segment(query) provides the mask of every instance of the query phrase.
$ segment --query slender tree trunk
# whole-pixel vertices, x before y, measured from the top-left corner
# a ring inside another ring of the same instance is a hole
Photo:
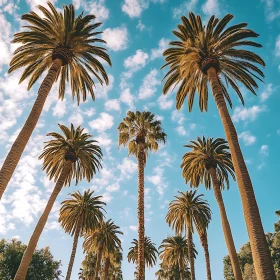
[[[74,262],[75,258],[76,251],[78,243],[78,240],[80,235],[81,227],[81,223],[82,221],[80,220],[74,235],[74,237],[72,249],[71,255],[68,267],[67,274],[65,280],[69,280],[71,279],[71,275]]]
[[[107,280],[108,274],[109,273],[110,259],[108,256],[105,261],[103,276],[103,280]]]
[[[41,234],[47,221],[49,214],[51,211],[55,201],[63,186],[67,177],[72,166],[72,161],[67,161],[57,181],[53,191],[46,206],[44,211],[40,218],[32,235],[23,256],[19,267],[15,276],[14,280],[25,280],[28,268],[32,258],[32,256],[36,247]]]
[[[231,230],[230,224],[227,217],[225,206],[223,200],[219,182],[217,176],[216,171],[213,167],[209,170],[213,184],[214,194],[219,207],[222,224],[222,227],[224,234],[225,239],[229,254],[234,275],[235,280],[241,280],[243,279],[237,254]]]
[[[201,244],[204,250],[206,266],[207,278],[207,280],[211,280],[212,279],[211,274],[210,258],[209,254],[208,245],[208,240],[207,233],[206,231],[203,233],[198,234],[200,235]]]
[[[0,200],[9,182],[18,163],[25,148],[36,125],[38,121],[47,97],[58,74],[61,68],[62,64],[62,59],[55,59],[40,87],[38,93],[36,100],[28,117],[24,125],[12,146],[4,162],[0,171]]]
[[[137,265],[138,269],[137,278],[139,280],[145,280],[145,269],[144,248],[145,229],[144,216],[144,172],[145,160],[144,145],[141,141],[138,145],[138,199],[138,254]]]
[[[241,197],[245,220],[249,237],[252,253],[254,266],[258,280],[275,280],[276,278],[268,245],[265,236],[259,211],[250,177],[239,145],[238,138],[236,131],[228,111],[223,94],[219,79],[216,71],[212,66],[207,72],[210,83],[215,101],[222,121],[231,153],[233,165],[235,170],[238,185]]]
[[[191,280],[195,280],[195,270],[194,261],[193,246],[193,242],[192,233],[190,229],[188,229],[188,252],[190,265],[191,279]]]
[[[103,246],[99,247],[98,252],[96,265],[95,276],[95,278],[93,279],[98,280],[99,273],[101,264],[101,261],[103,249],[102,247]]]
[[[182,262],[182,261],[180,258],[179,266],[180,280],[184,280],[184,270]]]

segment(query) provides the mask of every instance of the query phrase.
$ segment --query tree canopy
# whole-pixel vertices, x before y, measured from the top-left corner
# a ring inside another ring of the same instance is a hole
[[[62,279],[61,276],[61,269],[60,271],[61,262],[54,259],[50,251],[49,247],[45,247],[34,252],[28,271],[27,275],[26,280],[58,280]],[[0,242],[0,280],[10,280],[14,279],[14,277],[20,264],[21,259],[27,246],[20,241],[13,239],[10,241],[3,239]]]

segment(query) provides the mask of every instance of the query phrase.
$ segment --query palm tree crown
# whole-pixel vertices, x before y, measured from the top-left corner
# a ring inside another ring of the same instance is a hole
[[[144,247],[144,251],[145,263],[147,267],[152,267],[156,264],[158,252],[156,248],[154,242],[153,244],[151,240],[149,237],[145,236]],[[137,264],[138,250],[138,240],[135,239],[134,238],[132,242],[133,246],[129,248],[129,251],[127,256],[128,260],[128,262],[132,262]]]
[[[73,161],[71,169],[65,181],[65,185],[70,185],[71,179],[75,177],[77,183],[85,177],[89,182],[94,174],[101,168],[102,152],[100,147],[96,145],[97,141],[89,139],[93,136],[83,131],[85,130],[79,126],[80,127],[75,128],[72,123],[70,129],[63,125],[59,125],[64,135],[54,132],[48,134],[46,135],[51,136],[55,139],[48,141],[39,159],[43,159],[43,165],[42,169],[46,171],[51,180],[53,178],[57,180],[67,160]]]
[[[60,214],[59,221],[66,233],[73,235],[78,227],[80,227],[79,235],[82,235],[85,231],[92,230],[98,227],[104,216],[102,211],[106,211],[102,208],[107,204],[100,200],[103,196],[93,196],[94,191],[86,190],[83,195],[78,191],[77,191],[70,195],[73,197],[62,202],[62,206],[60,210]]]
[[[101,58],[111,65],[111,62],[105,48],[95,45],[97,43],[107,43],[101,39],[95,37],[101,33],[94,30],[102,24],[100,23],[91,23],[95,19],[95,15],[85,15],[81,14],[76,17],[73,4],[63,6],[63,12],[58,12],[52,4],[48,2],[49,10],[40,5],[38,7],[45,17],[41,17],[34,12],[30,12],[21,17],[30,24],[24,27],[28,29],[15,34],[14,38],[12,42],[22,44],[16,50],[10,64],[9,73],[24,66],[26,67],[21,77],[20,82],[30,77],[28,87],[29,90],[44,71],[51,67],[53,61],[57,58],[62,60],[62,68],[57,77],[57,80],[60,76],[59,89],[59,98],[64,99],[66,81],[70,81],[72,96],[77,98],[79,104],[82,95],[82,100],[85,101],[87,92],[90,92],[92,99],[95,99],[93,88],[95,84],[92,78],[94,76],[101,84],[109,82],[107,74],[104,68],[97,57]]]
[[[159,247],[159,256],[162,261],[163,265],[171,267],[178,266],[184,268],[182,267],[187,267],[189,261],[188,254],[188,244],[186,238],[185,238],[180,235],[176,235],[178,236],[174,236],[168,237],[162,241],[162,243]],[[197,252],[193,247],[193,254],[195,258],[197,254]]]
[[[196,191],[188,191],[184,193],[179,191],[180,196],[175,196],[176,199],[170,202],[168,212],[166,216],[166,220],[169,225],[175,230],[175,233],[181,235],[189,229],[193,234],[194,230],[193,225],[197,226],[199,228],[204,221],[209,221],[211,218],[211,211],[208,202],[202,199],[203,195],[196,195]]]
[[[115,225],[113,221],[110,219],[107,221],[102,221],[98,227],[94,231],[90,231],[86,233],[85,232],[83,247],[85,252],[97,252],[98,248],[102,247],[105,253],[106,252],[107,253],[111,251],[114,251],[114,249],[121,249],[121,242],[118,236],[118,234],[124,234],[119,230],[119,226]]]
[[[133,154],[137,156],[138,151],[137,144],[141,142],[145,144],[145,148],[146,156],[148,151],[157,150],[159,142],[165,143],[166,135],[163,131],[161,125],[161,121],[155,119],[155,115],[150,112],[142,112],[136,111],[136,113],[129,111],[127,115],[120,124],[118,128],[119,132],[119,146],[123,145],[124,146],[128,145],[129,154]]]
[[[235,180],[234,170],[228,145],[226,140],[219,138],[213,140],[213,138],[208,138],[206,139],[203,135],[202,139],[198,136],[197,141],[189,141],[192,143],[184,146],[185,147],[193,149],[182,157],[183,161],[181,165],[183,177],[184,177],[187,184],[189,182],[191,187],[198,187],[202,182],[208,190],[211,188],[211,176],[209,170],[211,167],[215,169],[221,185],[221,188],[224,189],[225,187],[229,188],[229,181],[228,172],[231,176]]]
[[[231,86],[238,95],[244,105],[243,97],[238,87],[237,82],[241,82],[247,89],[256,94],[255,89],[259,88],[254,78],[261,80],[259,77],[264,77],[263,73],[255,64],[265,66],[265,62],[256,54],[248,50],[240,49],[240,47],[251,46],[261,48],[261,45],[250,40],[260,35],[247,28],[247,23],[242,23],[226,28],[226,26],[234,16],[229,14],[224,17],[220,20],[213,15],[206,26],[203,24],[200,16],[189,12],[189,18],[182,16],[182,24],[178,25],[178,29],[172,32],[180,40],[170,42],[171,47],[164,52],[166,63],[163,67],[169,66],[170,68],[165,76],[166,80],[163,90],[165,95],[172,88],[178,86],[176,101],[177,101],[176,108],[180,109],[186,97],[188,97],[188,106],[190,111],[192,110],[195,93],[198,91],[200,111],[207,110],[208,104],[208,81],[207,70],[211,67],[215,68],[219,76],[224,95],[231,107],[232,104],[226,86]]]

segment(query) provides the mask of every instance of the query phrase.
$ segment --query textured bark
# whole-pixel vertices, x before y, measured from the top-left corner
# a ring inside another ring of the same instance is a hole
[[[217,176],[215,168],[211,168],[210,171],[211,178],[213,183],[214,194],[219,207],[222,224],[222,228],[223,230],[227,248],[228,250],[235,279],[237,280],[241,280],[243,279],[237,254],[232,234],[231,229],[227,216],[225,206],[223,200],[219,182]]]
[[[58,74],[60,70],[62,65],[62,61],[60,59],[56,59],[49,70],[47,76],[43,81],[38,91],[38,95],[30,113],[24,125],[16,139],[13,144],[4,162],[0,171],[0,200],[9,182],[25,148],[36,125],[38,121],[47,97]]]
[[[67,274],[65,280],[69,280],[71,279],[71,275],[74,262],[75,258],[76,251],[78,243],[79,235],[80,237],[81,225],[81,220],[80,220],[77,228],[75,232],[74,237],[72,249],[71,255],[68,267]]]
[[[15,277],[14,280],[25,280],[28,268],[32,258],[32,256],[36,247],[41,234],[47,221],[49,214],[51,211],[55,201],[62,188],[72,166],[72,162],[71,161],[67,161],[61,173],[47,204],[43,213],[40,218],[32,235],[23,256]]]
[[[216,70],[214,68],[210,68],[207,72],[210,83],[215,101],[222,121],[231,153],[233,165],[235,170],[238,185],[241,197],[245,220],[252,252],[254,266],[258,280],[275,280],[276,278],[268,245],[265,236],[258,207],[255,196],[251,180],[239,145],[238,138],[236,131],[228,111]]]
[[[188,237],[187,235],[188,241],[188,252],[190,265],[191,279],[191,280],[195,280],[195,270],[194,261],[193,246],[193,242],[192,233],[190,229],[188,229]]]
[[[201,233],[199,234],[200,236],[201,244],[204,250],[206,266],[207,278],[207,280],[211,280],[212,279],[211,274],[210,257],[208,247],[208,239],[206,231],[205,233]]]
[[[184,280],[184,269],[182,263],[182,259],[180,259],[179,264],[179,270],[180,276],[180,280]]]
[[[102,255],[103,249],[102,247],[103,246],[99,247],[98,252],[96,265],[95,276],[95,278],[93,279],[98,280],[99,273],[101,264]]]
[[[137,265],[138,269],[137,278],[139,280],[144,280],[145,278],[145,269],[144,248],[145,229],[144,218],[144,172],[145,160],[144,145],[141,141],[138,145],[138,252]]]
[[[110,259],[108,256],[105,261],[104,269],[103,274],[103,280],[107,280],[108,274],[109,273]]]

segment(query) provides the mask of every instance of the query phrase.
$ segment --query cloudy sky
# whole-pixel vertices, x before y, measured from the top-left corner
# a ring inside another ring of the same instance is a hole
[[[279,89],[280,39],[280,9],[279,0],[254,0],[249,1],[233,0],[175,0],[73,0],[75,7],[88,13],[93,13],[103,24],[100,29],[104,31],[101,37],[106,41],[113,64],[113,68],[107,68],[110,78],[110,85],[106,87],[97,86],[95,103],[89,99],[79,107],[72,101],[68,89],[68,94],[63,102],[57,100],[57,84],[53,87],[39,122],[25,151],[0,205],[0,236],[9,239],[15,237],[27,243],[32,232],[53,188],[54,183],[48,180],[41,170],[41,163],[37,159],[43,147],[47,132],[58,131],[57,123],[82,125],[99,141],[104,153],[103,170],[89,184],[84,182],[63,190],[50,216],[46,227],[39,242],[40,247],[49,245],[56,259],[62,260],[64,276],[66,271],[72,246],[72,238],[64,233],[57,221],[60,202],[76,189],[83,190],[90,188],[103,195],[107,205],[107,217],[112,219],[120,226],[124,233],[122,238],[124,254],[123,269],[124,279],[133,279],[134,265],[128,264],[125,258],[132,239],[137,237],[137,165],[134,157],[127,157],[127,149],[118,149],[117,140],[117,126],[128,110],[150,110],[161,120],[164,129],[168,136],[168,141],[158,152],[149,156],[145,172],[146,202],[146,234],[158,245],[168,235],[172,235],[172,230],[164,223],[169,202],[179,190],[184,191],[189,189],[182,179],[180,167],[181,157],[187,150],[182,146],[198,136],[224,137],[224,131],[211,95],[209,97],[209,113],[200,113],[197,105],[190,114],[185,107],[178,112],[174,105],[175,94],[162,95],[162,78],[165,72],[158,69],[164,64],[162,52],[173,38],[172,32],[180,21],[180,16],[191,11],[201,14],[205,23],[212,13],[220,17],[229,12],[235,15],[234,23],[247,21],[250,27],[261,35],[258,40],[264,47],[259,53],[267,63],[265,83],[261,84],[257,98],[241,87],[247,106],[242,106],[231,91],[234,107],[230,112],[237,129],[242,148],[252,179],[259,205],[265,231],[272,231],[276,218],[274,211],[280,209],[278,176],[280,148],[278,144],[280,139]],[[24,25],[20,18],[23,13],[37,9],[37,5],[46,3],[46,0],[0,0],[0,163],[2,163],[9,149],[26,118],[35,99],[39,83],[30,91],[26,91],[26,83],[18,85],[22,70],[8,75],[7,67],[15,47],[10,44],[14,34]],[[223,279],[223,257],[227,254],[218,210],[212,191],[205,191],[201,185],[199,192],[204,193],[211,206],[213,218],[209,228],[209,241],[213,279]],[[236,184],[232,182],[230,190],[223,193],[237,249],[248,240],[239,195]],[[196,263],[197,279],[206,279],[203,252],[196,234],[194,238],[199,255]],[[74,267],[72,279],[76,280],[83,257],[80,240]],[[157,267],[146,272],[148,280],[154,279]],[[72,1],[52,0],[57,8]]]

